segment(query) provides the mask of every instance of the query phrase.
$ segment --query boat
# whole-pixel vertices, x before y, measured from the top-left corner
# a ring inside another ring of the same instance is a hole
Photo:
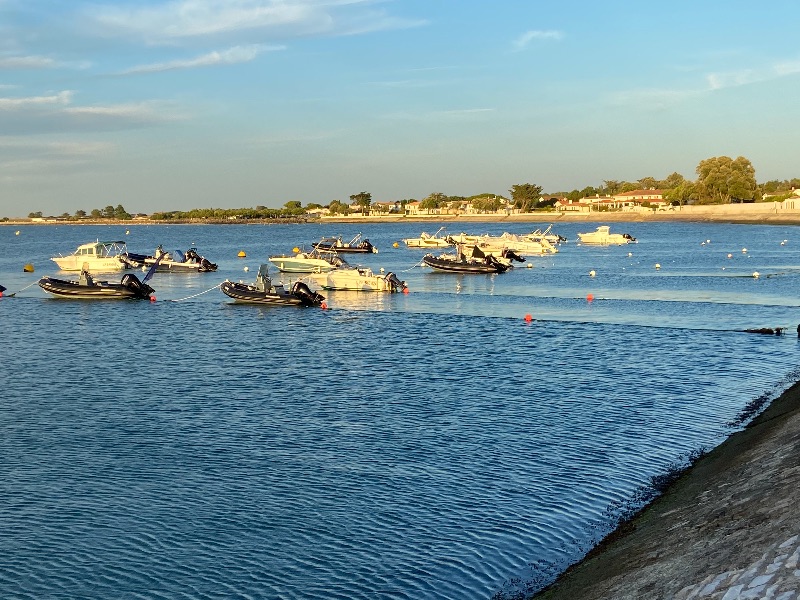
[[[262,264],[259,269],[255,283],[252,285],[239,282],[232,282],[227,280],[220,285],[221,291],[236,302],[252,304],[308,306],[321,305],[325,298],[320,294],[311,290],[304,282],[296,281],[288,291],[282,283],[274,283],[270,277],[268,264]]]
[[[84,269],[80,275],[78,281],[57,279],[47,276],[41,278],[38,284],[44,291],[61,298],[88,299],[150,299],[155,290],[146,283],[147,277],[141,281],[132,273],[125,274],[119,283],[112,283],[96,280],[92,277],[88,270]]]
[[[423,256],[423,262],[435,270],[446,272],[486,274],[487,273],[502,273],[511,268],[510,262],[503,261],[490,254],[486,254],[475,246],[470,246],[465,249],[464,244],[458,244],[456,253],[445,253],[437,257],[430,253]]]
[[[407,238],[403,240],[407,247],[420,248],[441,248],[450,246],[452,244],[447,239],[447,238],[440,235],[445,231],[446,227],[442,227],[432,235],[425,232],[422,232],[418,238]]]
[[[479,247],[485,252],[492,253],[496,255],[504,250],[510,250],[522,255],[541,255],[551,253],[557,253],[558,249],[545,238],[535,241],[516,234],[505,232],[499,236],[484,235],[471,237],[473,241],[467,242]]]
[[[567,238],[553,232],[552,231],[552,223],[543,232],[541,229],[537,229],[530,233],[519,236],[524,239],[529,239],[533,241],[540,241],[544,239],[552,245],[556,245],[568,241]]]
[[[617,233],[610,233],[610,227],[606,225],[598,226],[594,232],[584,233],[578,233],[580,242],[584,244],[607,245],[621,245],[638,241],[628,233],[621,234]]]
[[[290,256],[284,255],[268,257],[268,260],[282,272],[289,273],[318,273],[327,272],[340,267],[347,267],[351,266],[334,251],[315,249],[309,252],[300,251]]]
[[[350,268],[340,268],[321,274],[311,276],[318,285],[327,290],[341,290],[387,292],[400,292],[407,288],[406,283],[400,280],[393,272],[383,273],[383,268],[379,274],[375,274],[371,269],[359,266]]]
[[[88,271],[93,272],[114,272],[126,269],[127,265],[120,257],[127,252],[126,242],[122,241],[103,241],[99,240],[80,245],[72,254],[65,256],[52,257],[51,260],[55,262],[62,271],[82,271],[84,264],[88,264]]]
[[[312,244],[313,247],[320,250],[332,250],[341,253],[377,253],[378,249],[367,239],[361,240],[361,233],[359,233],[349,242],[343,242],[342,236],[332,237],[324,237],[319,241]]]
[[[217,270],[217,265],[199,254],[194,247],[188,249],[185,254],[177,250],[173,253],[165,252],[160,244],[152,256],[126,252],[120,258],[131,268],[148,268],[160,259],[156,272],[212,272]]]

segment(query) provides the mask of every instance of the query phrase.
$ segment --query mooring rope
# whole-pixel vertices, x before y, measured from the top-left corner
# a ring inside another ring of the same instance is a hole
[[[175,302],[179,302],[187,300],[202,295],[220,287],[222,283],[220,283],[202,292],[188,296],[184,298],[172,300],[168,300],[168,301]]]
[[[425,259],[421,260],[408,269],[406,269],[399,272],[408,272],[414,269],[415,268],[420,266],[424,264],[424,260]]]
[[[13,297],[20,292],[24,291],[37,284],[39,280],[35,281],[29,285],[17,291],[10,294],[6,294],[7,297]]]

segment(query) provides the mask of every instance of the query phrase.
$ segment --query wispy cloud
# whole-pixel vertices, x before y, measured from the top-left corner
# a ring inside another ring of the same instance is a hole
[[[524,49],[534,41],[537,40],[559,40],[563,38],[563,33],[556,30],[529,30],[512,41],[512,48],[516,51],[520,51]]]
[[[282,38],[323,33],[329,35],[349,35],[363,32],[419,26],[427,21],[397,18],[372,8],[375,0],[296,0],[289,2],[282,0],[220,0],[213,2],[194,0],[174,0],[169,2],[148,6],[94,6],[86,14],[87,20],[98,25],[99,31],[124,33],[141,37],[154,44],[171,44],[187,38],[217,37],[251,31],[271,33]]]
[[[7,56],[5,57],[0,57],[0,69],[42,69],[57,67],[57,62],[51,58],[40,56]]]
[[[223,51],[215,51],[192,58],[138,66],[122,71],[120,75],[151,73],[185,69],[242,63],[252,61],[260,54],[266,51],[275,51],[284,50],[286,46],[250,45],[248,46],[236,46]]]
[[[63,91],[56,94],[47,96],[21,97],[12,97],[0,98],[0,111],[7,111],[23,109],[33,107],[37,107],[57,105],[66,105],[70,103],[73,93],[70,91]]]

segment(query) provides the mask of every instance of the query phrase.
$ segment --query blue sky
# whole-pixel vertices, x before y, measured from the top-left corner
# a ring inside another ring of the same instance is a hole
[[[693,180],[698,162],[713,156],[744,156],[752,160],[759,181],[800,177],[798,159],[800,79],[800,2],[638,1],[432,0],[185,0],[85,1],[0,0],[0,216],[25,216],[32,211],[58,214],[121,204],[132,213],[210,207],[282,206],[287,200],[324,204],[365,190],[381,202],[424,197],[435,191],[457,196],[487,192],[507,195],[511,185],[534,182],[550,192],[601,185],[604,179],[634,180],[649,176],[660,179],[676,171]]]

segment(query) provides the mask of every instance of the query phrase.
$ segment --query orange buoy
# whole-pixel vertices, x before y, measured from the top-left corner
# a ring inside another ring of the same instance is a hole
[[[320,306],[321,308],[321,309],[325,310],[329,307],[328,306],[325,302],[322,302]]]
[[[237,256],[240,258],[245,258],[246,256],[246,254],[243,250],[239,252]]]
[[[409,289],[407,287],[403,289],[403,292],[404,294],[408,294],[409,293]]]
[[[530,314],[526,314],[524,318],[525,322],[529,322],[528,323],[532,321],[532,317]]]
[[[150,302],[152,303],[156,302],[156,297],[154,296],[150,296]]]
[[[594,298],[594,297],[591,293],[586,296],[587,303],[588,302],[592,302]]]

